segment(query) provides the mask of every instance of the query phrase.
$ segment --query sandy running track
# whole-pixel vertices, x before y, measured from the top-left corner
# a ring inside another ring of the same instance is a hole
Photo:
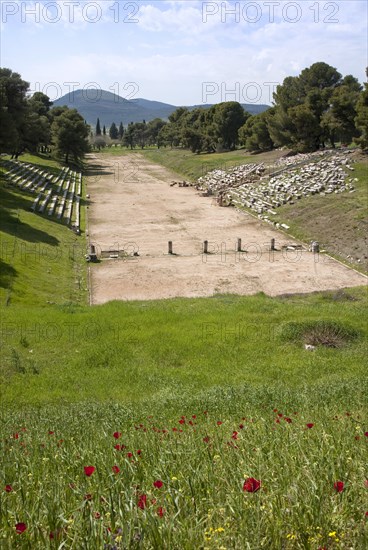
[[[213,199],[200,196],[194,188],[169,187],[171,182],[180,178],[166,169],[147,160],[137,152],[122,156],[104,155],[89,155],[90,172],[87,178],[87,192],[91,195],[88,218],[90,242],[98,246],[96,250],[125,249],[129,256],[125,259],[107,259],[91,266],[92,304],[100,304],[113,300],[142,300],[181,297],[209,296],[218,293],[252,294],[262,291],[269,295],[341,288],[366,284],[367,278],[322,254],[317,257],[307,251],[287,252],[281,250],[281,245],[294,243],[291,238],[248,214],[229,208],[218,207]],[[211,254],[203,255],[203,240],[208,240]],[[242,238],[242,248],[247,252],[236,253],[237,238]],[[270,254],[270,238],[275,238],[277,251]],[[168,255],[168,240],[173,241],[174,256]]]

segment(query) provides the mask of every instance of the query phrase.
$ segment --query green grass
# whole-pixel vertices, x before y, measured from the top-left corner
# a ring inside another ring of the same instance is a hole
[[[70,302],[77,303],[86,303],[86,270],[84,256],[86,248],[84,236],[77,236],[54,216],[51,221],[47,214],[41,215],[33,213],[30,209],[36,196],[5,183],[4,170],[0,165],[0,259],[1,265],[0,288],[0,303],[1,309],[9,304],[36,305],[46,305],[50,302],[61,304]],[[42,166],[55,174],[59,172],[60,166],[54,161],[37,156],[23,155],[22,160]],[[84,207],[82,208],[81,225],[83,231],[85,223]]]
[[[27,195],[1,184],[2,215],[1,238],[16,247],[2,259],[0,347],[0,549],[144,550],[243,549],[316,550],[320,548],[360,550],[368,545],[366,448],[368,440],[368,382],[366,367],[368,327],[366,321],[368,296],[365,288],[277,297],[218,295],[210,298],[139,302],[115,302],[93,307],[85,306],[85,292],[76,285],[75,269],[86,272],[82,259],[59,253],[74,243],[77,238],[65,226],[29,212],[29,199]],[[345,345],[334,348],[318,345],[313,353],[304,349],[304,327],[318,331],[323,319],[322,330],[336,328]],[[260,489],[252,494],[243,490],[244,480],[251,477],[261,481]],[[97,468],[91,477],[85,476],[84,465]],[[30,247],[40,245],[44,253],[38,257]],[[334,487],[336,480],[345,483],[341,494]],[[15,532],[18,523],[27,525],[23,533]],[[163,481],[161,489],[154,486],[155,480]]]
[[[367,306],[365,289],[350,290],[349,296],[357,296],[356,301],[327,298],[325,293],[276,300],[261,294],[253,297],[219,296],[208,299],[177,299],[165,301],[139,302],[115,302],[91,308],[74,306],[24,309],[16,306],[9,308],[2,326],[2,403],[42,404],[96,400],[101,401],[135,402],[147,398],[159,398],[226,385],[236,386],[246,384],[257,386],[277,384],[288,387],[316,381],[327,382],[332,379],[346,379],[365,376],[364,360],[367,352],[366,338],[368,329],[364,320]],[[355,342],[338,350],[320,348],[312,354],[305,351],[302,344],[285,343],[279,333],[285,323],[313,321],[323,319],[345,324],[358,331],[361,336]]]
[[[110,154],[114,156],[119,156],[129,154],[135,154],[142,155],[149,160],[155,163],[160,164],[171,170],[180,176],[194,182],[200,177],[205,175],[209,171],[216,169],[227,170],[238,165],[250,163],[259,163],[264,162],[268,164],[274,162],[286,153],[285,151],[275,151],[259,154],[252,154],[242,149],[230,152],[205,154],[207,153],[195,154],[185,149],[177,149],[163,148],[159,149],[151,147],[142,150],[137,148],[132,150],[124,148],[116,148],[104,149],[100,154]]]
[[[40,550],[56,548],[157,549],[193,549],[248,548],[252,550],[278,548],[286,550],[328,548],[364,549],[367,544],[367,489],[366,485],[367,409],[368,385],[360,381],[331,381],[328,385],[308,384],[295,391],[273,386],[258,388],[251,387],[221,388],[201,392],[195,396],[186,392],[164,399],[144,401],[132,407],[111,403],[104,405],[96,403],[6,411],[1,418],[0,470],[3,486],[0,492],[0,546],[5,550],[14,548]],[[244,483],[249,477],[260,481],[259,491],[244,492]],[[89,478],[84,473],[84,466],[92,466],[96,469]],[[26,524],[26,532],[16,533],[18,523]],[[338,480],[344,484],[342,493],[333,488]]]
[[[158,149],[154,150],[144,150],[139,152],[153,162],[161,164],[188,179],[194,182],[200,177],[205,175],[208,172],[215,169],[227,170],[231,168],[242,164],[268,162],[272,162],[279,158],[282,154],[278,151],[268,153],[253,155],[244,150],[239,150],[232,152],[204,154],[194,154],[187,150],[175,149]]]

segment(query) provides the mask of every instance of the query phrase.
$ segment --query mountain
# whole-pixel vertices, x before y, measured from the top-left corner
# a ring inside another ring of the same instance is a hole
[[[53,102],[53,106],[62,106],[66,105],[70,108],[75,108],[93,128],[96,124],[97,118],[100,118],[101,128],[104,124],[108,130],[113,121],[118,125],[122,121],[125,127],[131,122],[142,122],[144,119],[147,123],[155,118],[160,118],[167,120],[170,114],[175,111],[178,107],[173,105],[157,101],[153,101],[141,98],[128,100],[111,92],[103,90],[97,90],[90,89],[86,90],[76,90],[65,95]],[[251,114],[257,114],[266,110],[270,107],[266,105],[242,104],[243,108]],[[188,106],[190,110],[200,107],[205,108],[210,108],[212,104]]]

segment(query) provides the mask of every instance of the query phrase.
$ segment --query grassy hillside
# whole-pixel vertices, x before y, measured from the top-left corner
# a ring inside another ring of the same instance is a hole
[[[290,226],[290,233],[303,241],[318,240],[325,249],[331,254],[363,272],[368,273],[368,219],[367,215],[368,193],[368,157],[360,157],[358,162],[354,164],[354,177],[359,180],[354,183],[355,193],[345,193],[322,196],[318,195],[298,201],[293,205],[288,204],[277,209],[277,215],[274,219]]]
[[[151,398],[163,398],[222,386],[261,385],[297,386],[312,382],[328,383],[333,379],[341,380],[363,376],[367,329],[363,316],[368,302],[364,291],[357,289],[346,294],[322,294],[281,299],[275,299],[260,295],[252,297],[220,296],[209,299],[180,299],[152,302],[114,302],[101,306],[89,308],[55,306],[45,311],[35,308],[26,312],[19,307],[9,308],[3,330],[2,402],[10,404],[15,398],[18,403],[43,403],[88,400],[134,402]],[[304,351],[303,342],[289,343],[282,340],[280,331],[284,323],[292,321],[298,322],[319,319],[341,321],[362,333],[358,340],[342,349],[321,349],[312,354]]]
[[[272,163],[285,154],[285,151],[273,151],[268,153],[253,155],[244,150],[239,150],[232,152],[205,154],[194,154],[187,150],[177,149],[146,149],[139,152],[152,161],[163,165],[193,182],[210,171],[216,169],[226,170],[238,165],[250,163],[259,163],[264,162],[268,164]]]
[[[47,305],[50,301],[57,304],[74,303],[86,303],[86,270],[84,257],[85,251],[85,240],[83,235],[78,237],[62,223],[45,215],[35,214],[30,210],[35,196],[7,183],[4,177],[5,169],[0,164],[0,257],[1,265],[0,288],[0,301],[1,309],[12,304],[33,305]],[[55,161],[40,156],[22,155],[22,161],[39,165],[56,174],[60,167]],[[82,209],[81,223],[84,228],[84,209]]]

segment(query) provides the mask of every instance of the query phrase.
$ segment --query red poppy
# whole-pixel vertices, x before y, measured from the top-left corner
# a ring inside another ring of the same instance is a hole
[[[53,435],[55,432],[50,430],[48,432],[49,435]]]
[[[366,431],[364,435],[367,437],[368,437],[368,431]]]
[[[9,484],[6,485],[4,490],[8,493],[12,492],[13,490],[12,486]]]
[[[21,522],[15,525],[16,532],[18,533],[22,533],[27,530],[27,525],[25,523]]]
[[[203,439],[203,440],[205,443],[209,443],[210,439],[209,436],[205,436]]]
[[[129,458],[132,458],[133,457],[133,453],[132,452],[128,452],[126,456]]]
[[[163,517],[165,513],[165,509],[163,507],[159,507],[157,510],[157,514],[159,517]]]
[[[275,412],[275,413],[279,410],[275,408],[274,410],[273,408],[273,412]]]
[[[139,448],[136,452],[137,452],[137,455],[141,455],[142,452]]]
[[[368,479],[366,479],[364,483],[367,488],[368,488]]]
[[[309,428],[310,429],[314,427],[314,423],[308,423],[306,424],[307,428]]]
[[[121,437],[122,433],[117,431],[116,430],[113,434],[113,436],[115,439],[119,439]]]
[[[118,474],[120,472],[120,468],[116,465],[115,464],[112,468],[112,471],[116,474]]]
[[[94,515],[95,519],[100,519],[101,515],[99,512],[95,512]]]
[[[19,434],[18,433],[14,433],[13,436],[14,439],[19,439]]]
[[[92,494],[85,494],[84,496],[84,500],[89,501],[93,500],[92,499]]]
[[[180,419],[179,422],[181,424],[185,424],[185,420],[184,419]]]
[[[242,424],[240,424],[239,427],[239,429],[244,429],[244,425]]]
[[[50,540],[54,539],[54,535],[55,536],[53,532],[50,532],[49,535]]]
[[[252,478],[247,478],[244,482],[243,487],[243,491],[248,492],[255,492],[259,490],[261,486],[261,481],[251,477]]]
[[[368,517],[368,510],[366,513],[365,511],[365,516]]]
[[[285,417],[285,421],[289,423],[292,423],[292,419],[288,417]]]
[[[140,495],[138,500],[138,504],[137,504],[140,509],[144,509],[146,507],[147,503],[147,496],[145,494],[141,494],[143,495]]]
[[[219,426],[222,425],[223,422],[221,421],[217,421],[217,425]]]
[[[155,488],[156,488],[160,489],[163,485],[163,482],[160,480],[156,480],[153,484]]]
[[[278,413],[278,417],[281,417],[279,418],[283,417],[283,414],[282,413]]]
[[[337,492],[340,493],[344,490],[344,482],[340,481],[336,481],[334,484],[334,487]]]
[[[88,477],[90,477],[94,472],[96,468],[93,466],[85,466],[84,469],[85,475]]]
[[[234,431],[233,432],[233,433],[231,437],[236,440],[238,439],[238,432]]]
[[[192,418],[195,419],[197,418],[196,415],[192,415]]]

